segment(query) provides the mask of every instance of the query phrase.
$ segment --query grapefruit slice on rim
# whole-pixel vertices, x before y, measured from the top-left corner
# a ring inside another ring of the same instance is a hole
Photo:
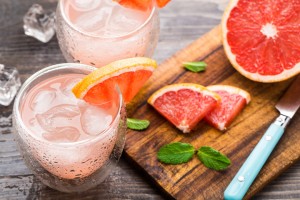
[[[260,1],[238,0],[231,0],[226,11],[224,13],[222,21],[223,41],[223,45],[227,56],[234,68],[246,77],[252,80],[260,82],[277,82],[287,79],[300,73],[300,39],[299,35],[300,31],[300,1],[264,0]]]
[[[221,102],[210,112],[205,116],[205,120],[210,124],[216,128],[222,131],[226,130],[233,120],[250,101],[250,94],[242,89],[231,86],[225,85],[211,85],[213,86],[209,86],[206,88],[218,94],[221,98]]]
[[[172,0],[155,0],[157,1],[149,0],[113,0],[119,3],[121,5],[125,7],[135,9],[144,11],[146,10],[153,5],[153,2],[156,2],[157,6],[160,8],[164,7],[167,4]]]
[[[190,132],[197,124],[200,120],[204,118],[206,114],[212,110],[218,103],[220,101],[220,97],[215,93],[214,93],[202,86],[197,84],[187,83],[180,83],[166,86],[160,89],[153,94],[151,96],[148,100],[148,103],[152,105],[155,109],[184,133]]]
[[[156,62],[150,58],[140,57],[134,57],[113,62],[103,67],[97,69],[85,77],[78,83],[73,87],[72,91],[76,97],[84,100],[89,103],[94,104],[100,104],[106,100],[111,92],[111,91],[116,84],[118,85],[120,89],[125,102],[128,103],[138,92],[144,84],[150,77],[157,66]]]

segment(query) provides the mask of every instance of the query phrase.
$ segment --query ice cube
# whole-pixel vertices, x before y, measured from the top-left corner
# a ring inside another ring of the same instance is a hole
[[[55,131],[47,132],[43,133],[42,136],[47,140],[53,142],[58,142],[56,143],[63,142],[75,142],[79,139],[80,135],[80,134],[79,130],[73,127],[59,127],[61,128],[57,128]]]
[[[108,128],[112,121],[112,116],[107,113],[102,109],[96,106],[88,106],[90,107],[86,107],[86,108],[81,115],[80,122],[81,120],[81,125],[83,130],[86,134],[94,136],[100,134],[100,133]]]
[[[96,9],[100,5],[102,1],[100,0],[72,0],[74,1],[70,1],[71,5],[73,8],[74,9],[78,11],[88,11]]]
[[[61,85],[59,89],[66,97],[74,97],[74,94],[72,92],[72,88],[82,79],[80,78],[71,78],[66,80],[61,84]]]
[[[4,65],[0,64],[0,104],[1,104],[5,106],[11,105],[10,104],[14,98],[18,90],[21,85],[20,78],[18,72],[16,68],[5,68]]]
[[[71,126],[73,122],[72,119],[73,118],[81,114],[77,106],[73,105],[66,104],[62,104],[52,108],[46,112],[42,114],[38,114],[35,116],[38,122],[42,129],[46,131],[52,132],[59,128],[59,129],[63,127]]]
[[[51,88],[49,88],[42,90],[37,92],[37,93],[30,101],[30,108],[31,108],[33,112],[38,113],[42,113],[48,110],[55,100],[56,96],[56,90]]]
[[[106,22],[110,15],[111,9],[109,8],[101,8],[100,10],[88,11],[90,12],[83,13],[79,16],[78,17],[74,22],[76,25],[77,26],[81,29],[88,32],[104,32],[104,29]]]
[[[106,23],[106,33],[104,34],[117,36],[119,35],[123,35],[135,30],[136,29],[143,24],[145,19],[142,18],[143,14],[140,13],[140,11],[134,11],[130,9],[125,8],[122,6],[118,5],[114,7],[113,8],[112,13],[109,19],[106,20],[110,20]]]
[[[23,19],[24,25],[23,24],[24,31],[26,35],[31,36],[37,39],[42,42],[47,43],[54,36],[55,32],[55,12],[53,11],[48,11],[44,10],[42,6],[38,4],[35,4],[31,6],[31,7],[25,15]]]

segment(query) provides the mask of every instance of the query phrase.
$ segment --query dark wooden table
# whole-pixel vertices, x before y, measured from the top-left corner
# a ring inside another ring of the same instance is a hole
[[[81,194],[67,194],[56,191],[46,187],[32,175],[25,165],[17,149],[13,139],[12,128],[12,121],[11,117],[12,109],[12,105],[7,107],[0,106],[0,199],[163,199],[168,197],[152,184],[150,179],[146,177],[145,173],[139,171],[123,156],[120,161],[119,165],[103,184],[100,185],[96,188]],[[38,3],[49,9],[55,9],[57,0],[0,0],[0,62],[8,66],[14,66],[18,68],[23,82],[33,73],[42,68],[51,65],[64,62],[64,59],[59,49],[56,38],[54,38],[47,44],[43,44],[34,39],[24,35],[22,25],[22,17],[33,3]],[[205,33],[215,26],[220,23],[222,13],[227,3],[227,0],[174,0],[168,6],[160,11],[161,23],[161,30],[160,39],[154,57],[159,62],[161,62]],[[254,199],[300,199],[300,162],[289,169],[273,181],[258,194]]]

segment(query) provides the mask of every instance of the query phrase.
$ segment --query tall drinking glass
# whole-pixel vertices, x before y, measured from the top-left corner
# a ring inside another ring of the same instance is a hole
[[[117,87],[111,90],[110,99],[100,105],[92,105],[78,99],[72,94],[71,89],[82,77],[92,72],[95,68],[90,66],[72,63],[61,64],[48,67],[32,75],[22,86],[15,100],[13,111],[13,123],[17,142],[26,164],[43,183],[55,189],[65,192],[78,192],[87,190],[95,186],[104,180],[116,164],[120,157],[124,146],[126,129],[125,122],[125,110],[121,94]]]
[[[77,62],[100,67],[117,60],[132,57],[138,57],[140,56],[151,57],[158,42],[159,30],[159,21],[158,10],[153,3],[147,10],[142,11],[126,8],[111,0],[60,0],[58,4],[57,13],[57,36],[62,53],[68,62]]]

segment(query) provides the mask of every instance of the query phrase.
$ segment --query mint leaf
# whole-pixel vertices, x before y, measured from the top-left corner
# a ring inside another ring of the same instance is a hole
[[[197,155],[200,161],[207,167],[211,169],[218,170],[223,170],[227,168],[231,163],[231,162],[227,156],[212,148],[207,146],[203,146],[198,150]]]
[[[176,143],[172,143],[165,145],[159,149],[158,154],[157,152],[157,157],[159,161],[168,164],[174,164],[172,165],[178,164],[185,163],[189,161],[193,156],[195,152],[195,150],[193,146],[187,143],[186,143],[174,142]]]
[[[147,128],[148,128],[148,127],[150,124],[151,123],[147,120],[142,120],[130,118],[127,118],[127,126],[129,129],[136,130],[143,130]]]
[[[186,69],[196,73],[198,72],[205,71],[207,65],[206,63],[202,61],[197,61],[199,62],[184,62],[183,65]]]

